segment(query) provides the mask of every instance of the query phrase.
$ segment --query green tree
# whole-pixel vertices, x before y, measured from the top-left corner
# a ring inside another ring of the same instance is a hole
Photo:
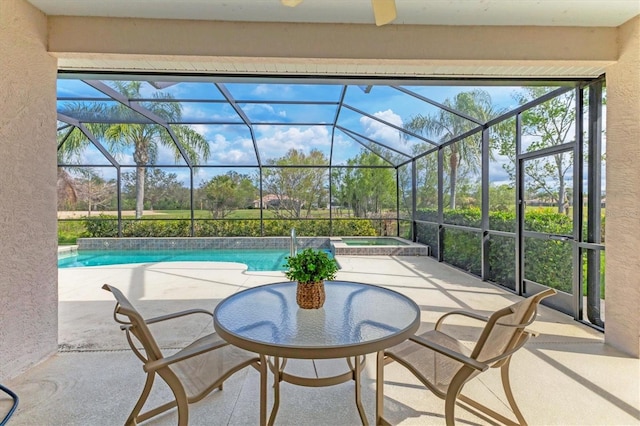
[[[381,166],[390,166],[381,157],[369,151],[362,150],[356,157],[348,161],[349,166],[363,166],[345,169],[338,186],[337,192],[341,198],[341,202],[350,207],[356,217],[369,217],[380,214],[384,209],[395,208],[396,193],[395,170],[389,167],[379,168]]]
[[[570,91],[524,112],[521,116],[523,137],[529,137],[532,142],[526,147],[526,152],[530,152],[567,143],[575,140],[575,91]],[[527,191],[540,200],[547,200],[556,204],[558,213],[564,213],[568,199],[571,194],[566,187],[566,176],[573,166],[573,151],[566,151],[545,157],[532,159],[527,161],[523,171],[527,179]],[[507,173],[515,182],[515,129],[512,129],[513,137],[500,138],[496,146],[500,154],[508,157],[511,161],[502,166]],[[521,104],[525,104],[544,95],[548,92],[548,88],[542,87],[527,87],[515,95],[515,99]]]
[[[185,209],[190,209],[189,196],[189,190],[179,181],[177,173],[168,173],[159,168],[147,168],[145,171],[145,209],[154,210]],[[137,190],[137,182],[136,173],[130,172],[126,172],[122,174],[124,199],[132,199],[136,198]]]
[[[230,171],[223,175],[219,175],[214,177],[210,180],[201,184],[199,192],[207,208],[211,212],[213,219],[223,218],[227,216],[230,212],[236,209],[242,209],[252,205],[253,201],[257,198],[258,190],[249,176]]]
[[[407,130],[427,136],[439,142],[444,143],[479,126],[477,124],[459,115],[440,109],[437,113],[430,115],[424,115],[418,114],[410,118],[409,122],[404,126]],[[445,162],[445,167],[449,174],[449,207],[454,210],[456,206],[456,186],[460,168],[465,165],[470,172],[477,172],[480,166],[481,140],[481,133],[479,132],[466,140],[451,144],[444,148]],[[494,107],[489,92],[479,89],[466,92],[461,92],[452,99],[447,99],[442,103],[450,108],[475,118],[482,122],[486,122],[500,114],[502,111]]]
[[[301,218],[310,216],[312,208],[326,205],[328,196],[327,184],[328,170],[328,160],[320,150],[312,149],[308,155],[301,151],[291,148],[284,157],[266,162],[270,165],[284,167],[266,167],[263,171],[263,193],[274,198],[268,202],[268,208],[273,210],[277,217]]]
[[[156,163],[159,145],[167,147],[173,152],[176,163],[180,161],[182,155],[169,133],[164,127],[154,124],[128,122],[125,118],[122,123],[110,124],[87,124],[88,129],[99,139],[107,142],[110,152],[116,154],[129,152],[133,148],[133,159],[136,165],[136,218],[142,217],[144,207],[146,167]],[[202,135],[186,125],[171,125],[173,130],[190,161],[196,163],[209,157],[209,145]],[[161,95],[153,93],[152,97],[159,101],[149,102],[137,102],[142,107],[169,122],[179,122],[182,115],[182,108],[179,102],[171,102],[172,97],[165,93]],[[130,108],[121,104],[108,108],[98,104],[87,104],[71,103],[65,107],[77,113],[73,115],[120,117],[128,117],[132,114]],[[68,153],[79,153],[91,142],[80,132],[75,129],[60,148]],[[129,99],[141,98],[142,81],[123,82],[113,81],[114,88]]]
[[[490,210],[495,211],[514,211],[515,203],[515,189],[512,185],[504,184],[497,185],[492,182],[489,186],[489,190]]]

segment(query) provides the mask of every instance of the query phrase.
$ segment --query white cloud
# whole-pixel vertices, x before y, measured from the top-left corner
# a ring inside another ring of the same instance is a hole
[[[188,127],[195,131],[206,138],[208,133],[212,130],[210,125],[196,124],[197,125],[189,125]]]
[[[181,103],[183,120],[186,117],[193,120],[211,121],[222,120],[232,120],[240,122],[241,121],[240,117],[225,104],[222,106],[216,104],[204,106],[200,103],[193,105],[186,103]],[[212,110],[213,108],[224,109],[228,107],[229,111],[221,111],[225,113],[223,114]]]
[[[255,104],[246,104],[242,106],[243,111],[249,116],[253,114],[259,114],[265,111],[270,114],[276,114],[275,108],[268,104],[259,103]]]
[[[405,142],[402,135],[402,132],[390,126],[365,116],[360,119],[360,122],[364,129],[365,136],[393,147],[400,148],[405,146]],[[374,116],[399,127],[403,125],[401,117],[389,109],[388,110],[376,112]]]
[[[256,158],[252,140],[250,138],[240,137],[234,140],[228,140],[225,135],[218,133],[209,141],[211,154],[209,160],[209,164],[227,164],[231,165],[242,164],[256,164]]]
[[[343,134],[337,132],[334,138],[333,159],[333,165],[345,165],[349,159],[354,158],[360,151],[362,147],[351,139],[344,136]]]
[[[305,128],[293,127],[284,129],[280,126],[259,126],[260,135],[257,139],[258,146],[261,152],[262,158],[278,158],[283,156],[291,149],[296,149],[308,153],[315,148],[327,153],[331,143],[329,131],[326,126],[313,126]]]
[[[270,92],[270,86],[267,84],[258,84],[252,92],[252,94],[257,95],[262,95],[266,94]]]
[[[135,162],[133,158],[133,153],[128,153],[120,152],[118,153],[112,154],[116,161],[121,165],[135,165]]]
[[[513,183],[509,175],[502,166],[505,164],[510,164],[511,160],[506,156],[494,153],[494,157],[489,163],[489,178],[490,184],[494,185],[513,184]]]
[[[92,144],[90,143],[82,152],[80,155],[80,164],[111,164],[107,158]]]

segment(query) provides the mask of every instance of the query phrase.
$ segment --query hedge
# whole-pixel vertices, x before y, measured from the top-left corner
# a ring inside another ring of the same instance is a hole
[[[289,236],[292,228],[296,228],[296,234],[300,236],[320,236],[337,235],[360,236],[376,236],[376,221],[368,219],[342,219],[333,221],[333,229],[330,230],[330,220],[284,220],[268,219],[263,221],[264,227],[264,236]],[[122,220],[122,237],[189,237],[191,233],[191,220],[178,219],[164,220],[127,220]],[[261,236],[260,221],[256,219],[236,220],[200,220],[195,220],[194,229],[196,237],[230,237],[234,236],[257,237]],[[114,216],[101,215],[84,220],[86,237],[118,237],[117,218]]]
[[[572,293],[572,245],[562,241],[530,238],[525,238],[525,278],[557,289],[568,293]],[[443,258],[446,262],[478,276],[481,274],[481,252],[482,232],[445,228],[443,240]],[[490,280],[513,289],[515,285],[515,238],[491,235],[488,244],[488,259],[489,267],[488,276]],[[549,211],[527,212],[525,219],[525,229],[529,231],[565,235],[573,235],[572,218],[563,214]],[[481,228],[481,210],[476,208],[449,210],[443,213],[444,223],[475,228]],[[489,212],[490,230],[515,232],[516,217],[514,212]],[[432,247],[433,256],[438,256],[438,225],[419,223],[417,227],[417,240]],[[437,211],[432,208],[417,211],[417,220],[437,222]]]

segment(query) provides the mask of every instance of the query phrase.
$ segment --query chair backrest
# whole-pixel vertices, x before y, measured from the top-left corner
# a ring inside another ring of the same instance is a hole
[[[526,327],[535,321],[538,306],[541,300],[557,293],[554,289],[548,289],[505,308],[499,310],[492,314],[483,330],[473,351],[471,357],[479,361],[484,362],[491,360],[500,361],[503,355],[507,354],[517,346],[521,341]]]
[[[102,288],[112,293],[117,302],[114,311],[114,320],[124,326],[123,329],[127,330],[127,335],[129,343],[134,351],[144,362],[156,360],[163,358],[163,355],[149,328],[144,319],[131,303],[120,290],[105,283]],[[146,356],[142,355],[135,346],[135,342],[130,338],[129,333],[133,334],[138,341],[143,346]],[[122,316],[127,317],[125,321]]]

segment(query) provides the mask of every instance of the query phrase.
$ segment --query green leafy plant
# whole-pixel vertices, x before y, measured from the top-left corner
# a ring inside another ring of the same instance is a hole
[[[325,280],[333,280],[338,270],[337,262],[325,252],[308,248],[303,250],[294,256],[288,256],[284,265],[287,269],[285,272],[286,277],[292,281],[296,281],[303,284],[309,283],[313,283]]]

